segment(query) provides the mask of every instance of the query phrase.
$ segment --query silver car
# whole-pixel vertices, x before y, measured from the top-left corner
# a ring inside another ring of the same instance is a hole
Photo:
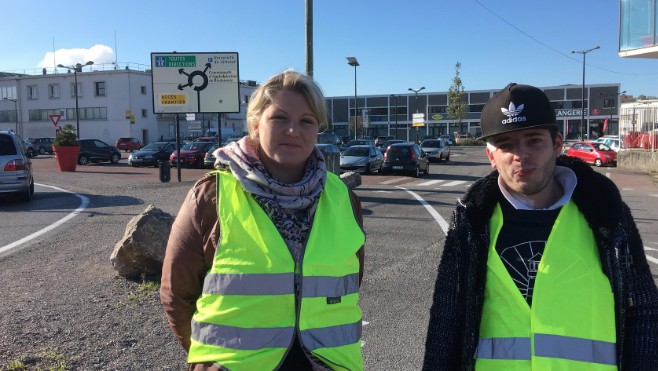
[[[30,158],[28,157],[21,139],[13,131],[0,131],[0,195],[13,194],[17,194],[20,200],[24,202],[29,202],[34,192],[34,183]]]
[[[422,149],[427,155],[430,162],[439,162],[442,160],[449,161],[450,157],[450,147],[444,138],[439,138],[437,139],[427,139],[423,141],[420,145]]]
[[[379,150],[372,145],[364,144],[366,145],[354,145],[346,148],[340,157],[340,168],[341,172],[350,171],[366,174],[380,170],[383,160],[383,156]]]

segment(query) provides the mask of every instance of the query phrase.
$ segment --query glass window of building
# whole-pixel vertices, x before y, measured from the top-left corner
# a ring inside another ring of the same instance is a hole
[[[106,86],[104,81],[102,82],[96,82],[94,83],[95,87],[95,96],[106,96]]]

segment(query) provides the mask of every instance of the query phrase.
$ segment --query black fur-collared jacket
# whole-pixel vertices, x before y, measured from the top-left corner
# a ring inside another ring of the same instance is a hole
[[[658,370],[658,291],[645,257],[642,241],[628,206],[623,202],[616,186],[607,178],[579,160],[563,157],[558,158],[557,165],[572,168],[578,180],[572,199],[583,214],[595,236],[603,269],[610,281],[614,293],[617,342],[617,361],[619,370]],[[494,172],[475,183],[458,203],[446,240],[438,272],[430,315],[423,370],[473,370],[475,362],[474,356],[479,337],[479,329],[483,305],[490,236],[488,227],[495,205],[504,198],[497,184],[498,172]]]

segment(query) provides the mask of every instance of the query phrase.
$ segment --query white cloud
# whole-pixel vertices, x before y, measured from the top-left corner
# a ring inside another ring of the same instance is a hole
[[[112,48],[106,45],[98,44],[88,49],[81,48],[69,49],[59,49],[54,52],[55,59],[53,56],[53,52],[47,52],[42,60],[37,67],[53,68],[56,64],[60,64],[68,66],[74,65],[78,63],[84,64],[88,61],[92,61],[96,64],[107,63],[111,63],[115,61],[115,54]]]

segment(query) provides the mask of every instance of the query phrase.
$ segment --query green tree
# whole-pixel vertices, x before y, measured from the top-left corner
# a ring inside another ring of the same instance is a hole
[[[466,117],[467,104],[460,74],[461,63],[457,62],[455,66],[455,75],[448,91],[448,105],[447,110],[448,116],[456,120],[460,129],[460,133],[464,132],[462,120]]]

